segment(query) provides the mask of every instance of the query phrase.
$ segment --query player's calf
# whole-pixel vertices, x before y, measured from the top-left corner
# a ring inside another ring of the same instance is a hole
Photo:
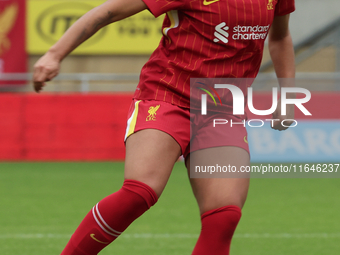
[[[202,226],[201,233],[193,252],[192,255],[228,255],[230,250],[230,246],[233,234],[241,217],[241,210],[238,206],[231,205],[212,210],[202,214],[201,218]]]
[[[61,254],[62,255],[93,255],[97,254],[120,235],[131,223],[157,202],[158,198],[154,190],[144,183],[133,180],[125,180],[121,189],[100,201],[86,216],[72,236],[69,242]]]

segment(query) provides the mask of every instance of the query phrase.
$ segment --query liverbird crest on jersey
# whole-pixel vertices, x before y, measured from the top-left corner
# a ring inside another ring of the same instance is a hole
[[[274,8],[274,4],[273,3],[277,0],[268,0],[267,10],[273,10]]]
[[[2,55],[5,51],[9,49],[11,45],[11,43],[7,36],[13,27],[18,13],[18,6],[15,4],[13,4],[4,9],[4,10],[0,15],[0,55]]]
[[[160,105],[158,105],[154,107],[152,106],[150,107],[148,111],[149,115],[147,116],[146,121],[151,121],[151,120],[155,121],[156,119],[156,113],[157,111],[160,107]]]

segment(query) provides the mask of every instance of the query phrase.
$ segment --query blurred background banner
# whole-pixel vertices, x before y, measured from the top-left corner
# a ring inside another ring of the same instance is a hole
[[[339,79],[314,79],[299,79],[295,79],[296,87],[303,87],[311,90],[311,99],[304,105],[312,115],[308,116],[304,115],[301,110],[295,107],[295,121],[290,128],[282,132],[272,129],[269,121],[264,121],[264,125],[259,121],[255,121],[251,125],[247,125],[248,138],[251,155],[251,159],[252,163],[273,162],[337,162],[340,157],[340,130],[339,105],[340,100],[339,83]],[[262,91],[254,94],[255,109],[269,109],[272,102],[270,93]],[[247,111],[248,119],[272,119],[271,115],[263,116],[257,116]]]
[[[26,0],[1,0],[0,3],[0,73],[23,73],[27,71],[27,58],[25,46],[26,39],[25,41],[26,4]],[[7,84],[21,84],[21,81],[0,81],[0,85]]]
[[[314,163],[335,162],[339,162],[340,152],[340,120],[318,120],[310,121],[298,120],[298,125],[283,132],[279,132],[270,128],[269,123],[260,128],[250,128],[247,126],[249,146],[250,146],[251,156],[252,163],[275,162],[285,163],[298,162]]]
[[[161,31],[161,27],[164,16],[155,19],[148,11],[144,11],[134,16],[106,27],[101,30],[90,39],[73,52],[76,54],[89,55],[96,54],[150,54],[158,45],[162,35]],[[28,0],[28,20],[27,18],[28,38],[27,50],[31,54],[43,54],[59,39],[72,24],[84,14],[93,8],[103,3],[103,0],[78,1],[76,0],[71,1],[55,0],[46,1],[36,0]]]

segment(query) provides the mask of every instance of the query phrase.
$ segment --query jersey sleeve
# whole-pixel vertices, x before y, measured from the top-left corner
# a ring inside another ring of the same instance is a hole
[[[185,4],[186,0],[143,0],[143,1],[147,6],[151,13],[156,17],[160,16],[160,15],[172,10],[178,10],[183,8]]]
[[[295,11],[295,0],[278,0],[278,2],[275,7],[275,16],[282,16],[290,13],[294,11]]]

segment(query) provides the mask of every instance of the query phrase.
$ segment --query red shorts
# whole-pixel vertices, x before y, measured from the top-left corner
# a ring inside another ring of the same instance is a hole
[[[240,123],[242,120],[235,116],[222,113],[215,113],[209,116],[203,116],[199,113],[195,114],[188,109],[182,108],[163,101],[143,100],[138,100],[134,99],[129,110],[125,140],[132,134],[144,129],[156,129],[164,132],[172,136],[181,147],[182,153],[185,157],[191,152],[198,150],[215,147],[226,146],[233,146],[243,148],[249,153],[249,148],[247,140],[247,131],[243,124],[235,124],[231,126],[231,122]],[[213,126],[214,119],[219,119],[218,124]]]

